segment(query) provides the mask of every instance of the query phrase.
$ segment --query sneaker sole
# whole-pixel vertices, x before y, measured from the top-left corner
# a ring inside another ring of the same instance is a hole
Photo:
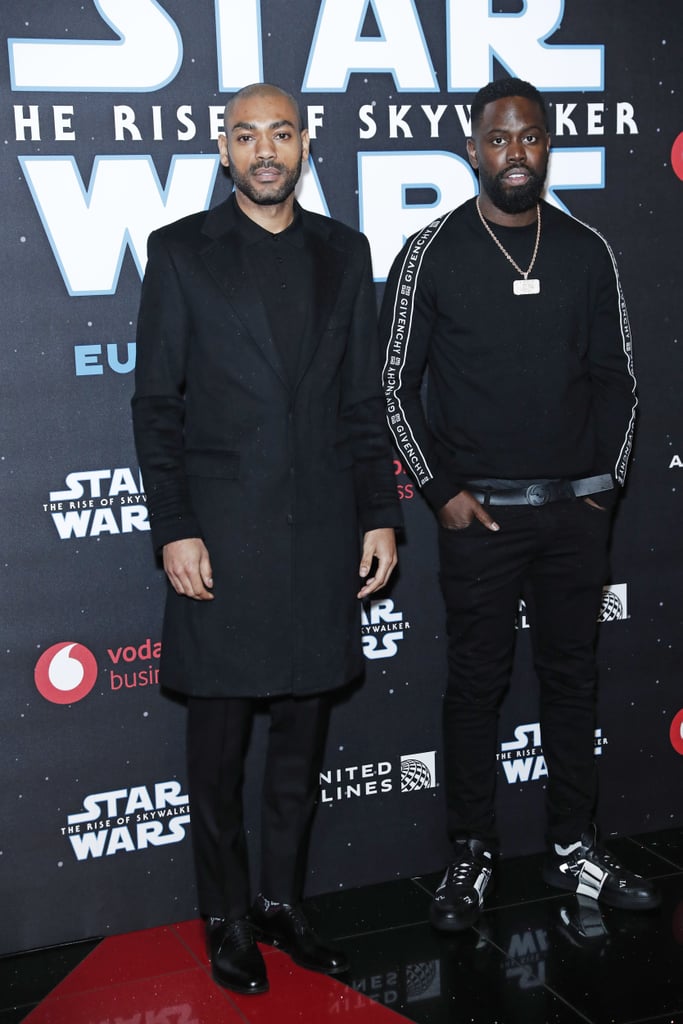
[[[650,896],[638,897],[630,896],[620,892],[614,892],[603,889],[596,902],[604,904],[618,909],[635,910],[655,910],[661,905],[661,895],[653,892]],[[542,874],[543,880],[549,885],[567,892],[577,893],[573,878],[570,880],[567,876],[551,867],[544,867]]]
[[[464,931],[475,925],[481,916],[482,908],[474,909],[468,916],[466,920],[464,917],[457,918],[452,916],[442,916],[440,911],[432,905],[429,912],[429,917],[430,923],[436,930],[444,932],[457,932]]]

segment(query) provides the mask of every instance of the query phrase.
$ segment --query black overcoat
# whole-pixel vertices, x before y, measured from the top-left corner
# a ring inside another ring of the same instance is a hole
[[[360,673],[362,662],[357,594],[360,532],[401,524],[381,390],[376,339],[376,310],[367,239],[339,222],[301,210],[305,238],[313,257],[315,295],[297,381],[288,383],[257,288],[248,270],[232,196],[224,204],[159,229],[150,236],[139,317],[133,421],[155,548],[182,538],[203,537],[212,562],[215,600],[199,601],[177,595],[169,585],[164,624],[160,681],[165,687],[196,696],[231,697],[314,694],[337,688]]]

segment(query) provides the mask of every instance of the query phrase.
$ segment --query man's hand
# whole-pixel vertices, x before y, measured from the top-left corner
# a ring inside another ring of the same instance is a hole
[[[377,567],[374,576],[368,580],[356,596],[360,598],[365,598],[385,585],[397,563],[395,533],[392,528],[383,528],[369,531],[364,535],[362,557],[359,569],[359,576],[364,579],[368,576],[374,556],[377,560]]]
[[[203,541],[198,538],[188,538],[166,544],[163,548],[163,566],[171,585],[178,594],[202,601],[213,600],[215,596],[209,591],[213,586],[212,571],[208,551]]]
[[[587,504],[601,511],[606,511],[606,508],[604,506],[600,505],[592,499],[586,496],[583,500]]]
[[[461,530],[467,528],[476,517],[484,526],[493,531],[497,531],[501,528],[491,517],[482,504],[477,501],[468,491],[463,490],[448,501],[438,512],[439,521],[443,527],[449,530]]]

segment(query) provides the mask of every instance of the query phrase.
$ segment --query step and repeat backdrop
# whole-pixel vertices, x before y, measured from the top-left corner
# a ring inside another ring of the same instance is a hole
[[[184,707],[160,690],[158,672],[164,579],[151,551],[144,488],[133,445],[129,409],[136,356],[135,323],[147,234],[160,225],[223,200],[232,186],[219,167],[216,144],[228,95],[253,80],[273,81],[299,96],[312,138],[311,162],[298,191],[303,205],[361,228],[370,238],[378,294],[404,237],[474,194],[477,185],[464,155],[472,94],[492,77],[510,73],[534,82],[548,97],[553,139],[547,199],[603,231],[617,254],[631,315],[641,416],[629,482],[615,523],[611,574],[600,617],[601,686],[595,748],[601,775],[600,818],[605,832],[647,832],[682,823],[683,744],[681,525],[683,486],[681,234],[683,131],[680,17],[669,0],[298,0],[295,12],[282,0],[66,0],[57,4],[4,0],[0,114],[3,184],[1,411],[3,665],[0,763],[2,768],[0,953],[186,919],[196,914],[184,752]],[[399,460],[394,472],[405,515],[400,571],[390,590],[364,608],[359,624],[367,671],[334,708],[311,853],[308,892],[314,894],[437,870],[447,856],[441,781],[440,703],[445,673],[444,617],[436,580],[435,522]],[[519,606],[516,669],[501,717],[498,797],[504,856],[516,856],[543,848],[545,768],[525,609]],[[265,722],[258,721],[246,786],[251,839],[257,847],[259,772]]]

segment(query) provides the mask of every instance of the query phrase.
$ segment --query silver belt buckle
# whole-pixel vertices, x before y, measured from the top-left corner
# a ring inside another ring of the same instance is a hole
[[[544,506],[550,500],[551,492],[549,484],[536,483],[529,486],[526,491],[526,497],[529,505],[536,507]]]

